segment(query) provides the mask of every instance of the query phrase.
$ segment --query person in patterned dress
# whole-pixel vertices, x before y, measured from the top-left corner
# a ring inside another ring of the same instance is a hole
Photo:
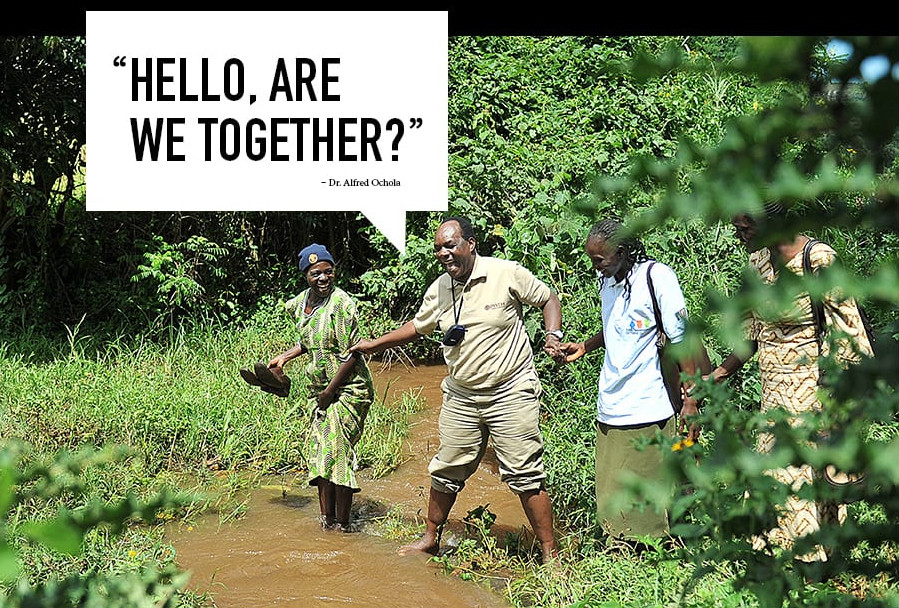
[[[359,326],[355,302],[347,293],[336,286],[334,259],[323,245],[313,244],[301,250],[299,266],[309,285],[308,289],[286,302],[285,307],[296,319],[299,338],[297,345],[269,361],[269,367],[281,372],[288,362],[303,354],[308,354],[303,370],[307,380],[308,395],[306,409],[309,421],[303,452],[308,469],[308,484],[317,486],[323,528],[348,531],[353,494],[360,491],[355,474],[356,457],[354,449],[362,434],[366,417],[375,396],[370,372],[363,358],[357,354],[348,354],[348,348],[359,340]]]
[[[809,294],[800,294],[793,304],[792,310],[777,320],[763,319],[755,311],[750,314],[746,332],[750,347],[748,354],[731,353],[710,376],[720,382],[734,373],[757,351],[761,386],[761,408],[763,412],[778,408],[787,410],[795,424],[803,414],[822,409],[817,393],[819,386],[818,356],[819,346]],[[795,493],[801,485],[812,482],[823,474],[808,465],[768,471],[780,482],[795,489],[786,502],[784,514],[779,518],[779,527],[770,531],[767,538],[755,537],[753,545],[758,551],[770,544],[791,548],[793,540],[818,530],[823,523],[842,524],[846,517],[846,506],[832,503],[818,503],[798,498]],[[732,221],[737,237],[750,253],[749,263],[766,284],[773,285],[784,270],[803,276],[803,250],[810,241],[808,236],[801,234],[762,248],[757,242],[759,225],[751,215],[739,214]],[[848,338],[838,340],[836,358],[843,366],[859,361],[861,356],[874,356],[855,300],[830,291],[823,298],[826,325]],[[836,257],[835,251],[827,243],[817,242],[809,249],[812,270],[832,266]],[[765,208],[765,222],[783,219],[784,210],[781,205],[768,203]],[[771,452],[774,442],[772,434],[762,433],[755,448],[761,452]],[[804,561],[827,561],[827,551],[820,546],[811,554],[798,557]],[[827,355],[829,345],[826,341],[820,345],[820,355]]]

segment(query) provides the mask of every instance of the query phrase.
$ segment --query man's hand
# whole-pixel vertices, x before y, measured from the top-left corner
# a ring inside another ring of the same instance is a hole
[[[349,348],[348,351],[349,353],[353,353],[357,352],[366,355],[373,354],[373,349],[375,345],[374,341],[367,339],[362,339],[354,345]]]
[[[543,350],[557,363],[562,363],[565,355],[559,350],[562,344],[560,339],[555,334],[547,334]]]

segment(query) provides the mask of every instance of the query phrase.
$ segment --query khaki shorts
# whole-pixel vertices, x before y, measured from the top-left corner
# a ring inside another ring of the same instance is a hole
[[[443,402],[438,422],[440,445],[428,468],[431,478],[431,488],[444,493],[458,493],[463,489],[465,482],[476,470],[486,450],[488,438],[492,439],[502,479],[515,494],[542,488],[545,478],[543,462],[544,443],[539,427],[539,415],[542,387],[535,370],[530,369],[498,387],[484,391],[467,390],[454,383],[451,378],[445,378],[442,384]]]

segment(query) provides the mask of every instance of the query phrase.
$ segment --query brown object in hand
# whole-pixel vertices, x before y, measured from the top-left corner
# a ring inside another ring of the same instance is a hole
[[[260,387],[263,392],[267,392],[280,397],[288,397],[291,382],[290,378],[286,376],[280,368],[276,367],[268,367],[264,363],[256,362],[252,371],[248,368],[240,368],[239,372],[243,380],[251,385]]]
[[[256,386],[259,387],[263,386],[262,382],[257,378],[254,372],[247,368],[244,367],[239,369],[239,373],[243,380],[252,386]]]

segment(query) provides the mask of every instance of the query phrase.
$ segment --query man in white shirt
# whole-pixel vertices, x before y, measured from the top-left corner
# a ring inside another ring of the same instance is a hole
[[[605,355],[598,383],[597,410],[596,487],[598,520],[610,535],[627,537],[665,535],[668,530],[667,514],[637,508],[621,511],[611,504],[611,498],[620,490],[619,477],[624,469],[647,479],[658,479],[661,468],[661,452],[653,446],[639,451],[633,445],[634,439],[654,436],[658,430],[670,436],[677,430],[685,430],[686,418],[697,413],[697,403],[684,389],[680,421],[675,423],[675,408],[664,383],[657,344],[658,326],[647,274],[649,270],[664,331],[672,343],[683,341],[687,314],[684,298],[675,273],[669,266],[648,259],[641,241],[633,238],[621,238],[622,225],[614,220],[605,220],[595,225],[588,236],[585,249],[599,278],[603,325],[600,331],[583,342],[563,344],[560,348],[569,363],[598,348],[605,348]],[[693,376],[697,365],[691,357],[678,361],[681,371]],[[688,436],[694,441],[698,430],[691,426]]]

